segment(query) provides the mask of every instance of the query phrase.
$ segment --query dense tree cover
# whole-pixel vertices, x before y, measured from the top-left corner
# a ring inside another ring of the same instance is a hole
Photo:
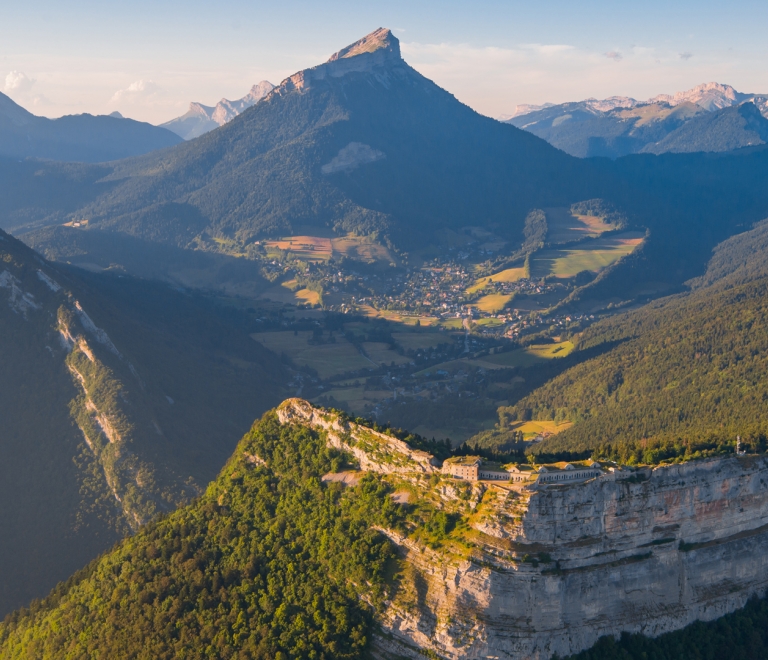
[[[739,106],[734,106],[713,112],[699,114],[654,144],[647,145],[642,151],[649,153],[682,152],[713,152],[728,151],[768,143],[768,119],[764,118],[755,103],[745,103]]]
[[[679,631],[668,633],[656,638],[649,638],[639,634],[624,634],[617,640],[612,637],[604,637],[592,648],[574,656],[570,656],[569,660],[720,660],[724,658],[732,658],[740,660],[762,660],[768,656],[768,600],[752,598],[744,608],[712,622],[697,622]]]
[[[393,502],[381,481],[369,476],[347,491],[339,484],[322,484],[320,475],[339,468],[344,458],[335,450],[327,448],[324,438],[305,427],[281,426],[271,412],[251,429],[218,479],[196,503],[150,525],[53,592],[48,598],[8,617],[0,627],[0,655],[4,658],[265,658],[360,658],[369,643],[373,609],[385,594],[387,569],[394,552],[385,538],[370,528],[374,524],[396,526],[402,522],[402,509]],[[452,522],[436,518],[429,524],[446,532]]]
[[[764,413],[768,387],[765,375],[768,364],[768,277],[722,290],[706,289],[685,297],[677,297],[604,322],[585,332],[579,346],[586,348],[600,342],[617,342],[616,347],[599,357],[574,366],[504,412],[512,419],[549,419],[574,421],[576,425],[542,444],[542,451],[592,449],[606,444],[656,442],[689,447],[690,443],[721,444],[739,435],[750,444],[762,443],[768,431],[768,420]]]

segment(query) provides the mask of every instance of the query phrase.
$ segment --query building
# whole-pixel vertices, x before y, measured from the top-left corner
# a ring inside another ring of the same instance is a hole
[[[589,460],[570,463],[564,462],[539,466],[538,471],[537,484],[562,484],[573,483],[586,480],[600,476],[603,472],[600,464],[594,461]]]
[[[538,484],[569,484],[582,482],[602,475],[604,471],[603,467],[598,463],[590,460],[586,461],[563,462],[538,466],[533,466],[525,464],[511,464],[505,465],[485,460],[478,456],[461,456],[446,459],[442,468],[443,473],[456,478],[472,481],[534,482]]]
[[[479,470],[482,463],[482,458],[475,456],[461,456],[459,457],[452,457],[444,461],[442,469],[443,473],[447,474],[454,477],[472,481],[479,481]]]

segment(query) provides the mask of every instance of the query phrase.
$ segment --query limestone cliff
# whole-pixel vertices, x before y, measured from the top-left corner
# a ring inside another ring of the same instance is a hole
[[[764,594],[768,585],[768,457],[735,456],[648,468],[616,470],[577,485],[472,484],[439,475],[431,455],[411,449],[406,444],[295,399],[287,401],[278,411],[281,421],[306,424],[324,430],[330,443],[353,453],[361,469],[380,472],[396,484],[405,484],[417,498],[424,498],[462,517],[467,524],[453,542],[431,548],[391,530],[381,530],[400,550],[403,561],[393,596],[381,618],[381,633],[374,644],[379,658],[403,657],[478,658],[547,658],[571,654],[592,646],[599,637],[629,631],[653,636],[680,628],[696,620],[711,620],[741,607],[752,594]]]
[[[539,487],[520,494],[495,486],[495,504],[476,527],[480,533],[477,551],[463,560],[432,556],[404,540],[395,539],[412,571],[412,581],[418,594],[417,606],[397,606],[397,597],[386,616],[380,648],[416,658],[425,647],[446,658],[550,658],[553,654],[566,655],[589,647],[601,636],[631,631],[653,636],[683,627],[697,619],[711,620],[744,605],[750,595],[765,592],[768,577],[768,460],[732,457],[604,476],[579,485]]]

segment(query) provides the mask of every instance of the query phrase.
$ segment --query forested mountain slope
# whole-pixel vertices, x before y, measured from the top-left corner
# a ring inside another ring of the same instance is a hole
[[[387,488],[371,477],[355,489],[320,482],[321,475],[339,469],[341,453],[327,447],[324,436],[302,426],[282,426],[271,412],[248,433],[219,477],[197,502],[151,525],[58,587],[46,600],[6,619],[0,626],[0,655],[5,658],[59,658],[73,652],[74,657],[149,657],[158,659],[219,657],[278,658],[363,658],[371,640],[373,612],[385,596],[387,571],[394,554],[387,540],[370,526],[396,524],[402,513],[389,496]]]
[[[727,108],[711,113],[702,113],[693,118],[657,142],[645,146],[642,151],[647,153],[722,152],[768,143],[768,121],[754,103],[749,102],[738,106]]]
[[[531,526],[541,532],[553,503],[562,503],[564,489],[576,494],[580,487],[559,486],[536,495],[530,490],[513,491],[441,478],[429,454],[331,412],[295,399],[264,415],[242,439],[230,461],[197,501],[149,525],[54,589],[48,597],[6,617],[0,628],[0,654],[4,658],[116,657],[125,658],[275,658],[476,657],[488,648],[517,656],[518,640],[543,633],[529,621],[511,617],[499,604],[512,598],[548,605],[553,612],[538,625],[551,627],[554,616],[573,617],[563,609],[564,594],[527,589],[526,579],[567,581],[566,576],[595,570],[594,565],[562,570],[548,553],[522,554],[535,548],[582,557],[584,543],[504,543],[508,538],[492,535],[488,522],[514,526],[532,505],[538,514]],[[653,657],[700,658],[705,650],[729,648],[745,657],[762,657],[766,647],[766,603],[754,599],[743,609],[714,622],[697,624],[654,640],[635,635],[604,639],[578,658],[597,660]],[[624,584],[640,584],[642,565],[657,553],[680,554],[680,564],[694,556],[663,541],[642,555],[606,564],[622,576],[616,585],[593,591],[587,598],[614,597],[631,610]],[[639,493],[638,476],[622,470],[624,498],[647,502]],[[550,657],[545,638],[533,657]],[[651,496],[669,498],[669,482]],[[565,524],[594,530],[589,520]],[[739,461],[730,459],[719,467],[732,471]],[[511,573],[519,583],[502,588]],[[636,571],[629,583],[619,571]],[[713,476],[704,469],[697,475],[705,481]],[[545,498],[542,508],[532,504],[535,497]],[[360,464],[368,471],[347,471]],[[446,620],[440,624],[436,607]]]
[[[289,77],[261,101],[221,128],[165,152],[116,163],[94,188],[95,196],[82,202],[70,215],[90,219],[89,231],[108,230],[187,247],[219,237],[248,243],[261,236],[331,228],[342,234],[350,231],[391,237],[397,244],[412,248],[424,239],[438,243],[441,230],[469,225],[492,225],[517,240],[531,207],[561,205],[593,197],[581,163],[525,132],[481,116],[411,68],[401,57],[398,40],[387,30],[379,30],[333,56],[328,62]],[[45,220],[45,213],[35,213],[36,218]]]
[[[768,390],[765,374],[768,367],[768,277],[764,249],[768,227],[765,223],[718,246],[707,274],[692,283],[695,287],[691,293],[674,296],[600,323],[585,331],[578,341],[579,350],[605,348],[603,353],[566,371],[512,407],[503,410],[513,419],[569,419],[576,424],[556,437],[543,442],[537,450],[545,451],[594,449],[599,446],[622,445],[652,449],[662,446],[713,445],[734,439],[738,434],[750,447],[763,447],[768,437],[768,416],[764,413]]]
[[[70,115],[54,119],[34,115],[18,105],[5,95],[0,92],[0,155],[6,157],[47,159],[60,161],[105,162],[138,155],[180,143],[182,139],[170,130],[117,116]]]
[[[48,263],[17,240],[0,231],[0,365],[0,528],[0,612],[5,612],[43,593],[125,534],[135,530],[159,512],[169,511],[198,493],[224,463],[238,434],[247,428],[251,418],[279,400],[285,376],[279,361],[250,339],[246,321],[227,315],[202,299],[172,291],[167,286],[110,275],[95,275]]]

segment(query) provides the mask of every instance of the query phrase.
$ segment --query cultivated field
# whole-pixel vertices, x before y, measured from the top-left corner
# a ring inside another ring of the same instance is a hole
[[[321,397],[317,397],[314,401],[325,400],[328,396],[346,410],[358,416],[365,416],[373,405],[392,396],[392,391],[388,390],[367,390],[362,386],[351,386],[349,387],[336,387],[324,393]]]
[[[393,361],[397,365],[404,364],[412,361],[410,358],[399,354],[395,351],[391,349],[387,343],[379,342],[363,342],[363,348],[370,359],[380,365],[390,366]]]
[[[386,247],[365,237],[355,236],[349,236],[337,238],[331,238],[305,235],[301,236],[285,237],[279,240],[264,241],[268,254],[270,250],[288,251],[299,259],[310,261],[326,261],[332,258],[337,259],[343,257],[366,262],[383,261],[390,262],[394,261],[393,256]]]
[[[503,310],[513,297],[513,294],[499,294],[495,293],[483,296],[474,303],[471,306],[488,313],[495,313]]]
[[[479,278],[472,286],[467,289],[467,294],[472,294],[480,291],[488,285],[491,281],[496,282],[513,282],[517,281],[525,276],[525,270],[522,266],[518,268],[512,268],[504,270],[486,277]]]
[[[269,300],[275,302],[294,305],[308,303],[313,305],[320,303],[320,296],[317,292],[306,289],[298,289],[296,280],[290,280],[280,284],[276,284],[270,287],[261,293],[260,298]]]
[[[435,325],[438,321],[438,317],[422,315],[420,316],[403,314],[395,311],[385,310],[379,310],[369,305],[360,305],[359,311],[370,318],[381,318],[391,322],[414,326],[418,322],[420,326],[430,326]]]
[[[615,227],[594,216],[572,214],[569,208],[562,207],[545,209],[547,220],[547,241],[554,243],[565,243],[578,240],[587,237],[596,237],[607,231],[615,230]]]
[[[574,423],[567,421],[561,422],[549,421],[545,420],[541,421],[513,422],[509,427],[513,430],[521,431],[525,440],[529,440],[541,436],[546,437],[550,435],[554,435],[571,427]]]
[[[305,366],[316,370],[320,378],[325,379],[345,373],[362,369],[376,368],[377,366],[360,354],[358,350],[341,335],[335,336],[335,343],[325,343],[312,345],[307,342],[313,334],[305,330],[296,334],[292,331],[279,331],[277,332],[254,333],[251,337],[271,351],[278,355],[285,354],[298,366]]]
[[[570,249],[559,250],[555,249],[543,251],[535,254],[531,261],[531,277],[541,278],[549,275],[553,275],[559,278],[570,278],[583,271],[589,271],[596,272],[612,264],[634,251],[643,240],[644,234],[640,232],[626,232],[612,236],[593,240]]]
[[[530,367],[549,359],[565,357],[573,351],[574,345],[569,341],[550,344],[533,345],[511,351],[474,358],[461,358],[430,367],[418,373],[422,374],[428,372],[434,373],[437,369],[452,372],[469,367],[483,368],[488,370],[516,367]]]
[[[405,350],[421,350],[435,347],[444,343],[453,343],[454,337],[453,333],[437,332],[413,332],[411,333],[397,332],[392,334],[392,337],[397,344]]]

